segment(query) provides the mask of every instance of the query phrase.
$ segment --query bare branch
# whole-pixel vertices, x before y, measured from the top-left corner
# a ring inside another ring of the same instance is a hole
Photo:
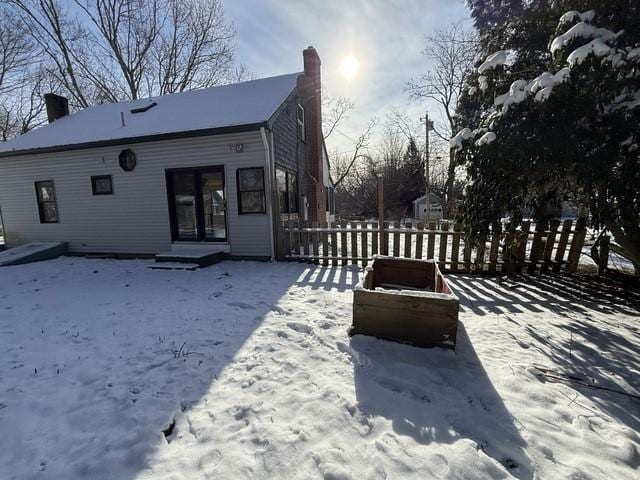
[[[333,97],[325,97],[323,99],[323,103],[322,107],[323,111],[323,125],[324,139],[326,141],[336,128],[346,119],[348,115],[354,108],[354,103],[349,99],[343,96]]]
[[[219,0],[167,0],[167,17],[164,27],[160,33],[160,39],[153,52],[157,68],[156,77],[157,87],[161,94],[177,92],[195,88],[205,88],[247,77],[246,71],[242,66],[239,71],[233,69],[234,50],[233,45],[235,30],[227,23]]]
[[[339,174],[338,179],[334,182],[334,186],[336,187],[341,184],[348,175],[351,170],[358,159],[365,158],[369,158],[369,156],[361,152],[368,148],[372,130],[376,124],[376,120],[371,120],[363,133],[359,136],[354,148],[353,154],[343,171]]]
[[[456,23],[443,30],[439,30],[433,35],[426,37],[426,46],[422,53],[432,65],[431,70],[408,83],[407,88],[412,98],[423,98],[433,100],[439,104],[443,110],[449,124],[449,129],[453,132],[455,121],[455,106],[464,85],[464,81],[473,68],[478,44],[475,33],[463,29],[461,23]]]

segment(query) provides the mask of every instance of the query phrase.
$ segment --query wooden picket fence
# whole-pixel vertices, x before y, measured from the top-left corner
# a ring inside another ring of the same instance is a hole
[[[378,254],[401,258],[436,259],[442,271],[455,272],[522,273],[575,272],[586,235],[586,223],[584,219],[533,223],[525,221],[517,231],[496,231],[472,245],[460,225],[445,221],[431,223],[426,227],[421,223],[385,222],[382,232],[377,222],[359,222],[310,224],[293,221],[284,222],[279,233],[278,259],[283,260],[311,262],[324,265],[366,265]]]

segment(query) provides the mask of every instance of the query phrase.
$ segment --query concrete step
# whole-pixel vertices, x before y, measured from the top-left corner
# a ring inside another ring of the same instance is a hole
[[[201,267],[206,267],[225,260],[228,256],[228,254],[221,252],[202,251],[178,252],[172,251],[155,255],[155,259],[156,263],[172,263],[195,264]]]
[[[201,267],[197,264],[193,263],[184,263],[164,262],[160,262],[148,266],[149,269],[158,270],[181,270],[194,271]]]
[[[68,244],[65,242],[32,242],[16,247],[10,248],[0,252],[0,267],[23,264],[52,259],[64,255],[68,252]]]

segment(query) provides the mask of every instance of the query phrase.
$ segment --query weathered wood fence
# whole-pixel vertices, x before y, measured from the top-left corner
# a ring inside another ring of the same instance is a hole
[[[292,221],[285,222],[281,227],[278,254],[279,260],[305,261],[325,265],[342,265],[353,264],[365,266],[378,254],[401,258],[436,259],[442,271],[455,272],[521,273],[576,272],[586,233],[586,223],[584,219],[532,223],[523,221],[522,228],[508,233],[500,228],[474,244],[470,242],[459,224],[446,221],[434,222],[427,225],[416,223],[385,222],[381,232],[378,222],[351,222],[340,224],[309,224]]]

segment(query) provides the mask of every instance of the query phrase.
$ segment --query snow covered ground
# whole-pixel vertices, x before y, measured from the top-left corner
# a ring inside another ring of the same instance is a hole
[[[9,479],[333,479],[521,478],[626,479],[637,477],[640,466],[640,401],[625,393],[640,395],[640,294],[567,277],[510,278],[473,276],[449,277],[463,304],[457,351],[419,349],[360,336],[349,339],[352,291],[360,272],[352,268],[242,262],[227,262],[197,271],[149,270],[147,261],[120,261],[62,258],[51,261],[0,269],[0,477]]]

